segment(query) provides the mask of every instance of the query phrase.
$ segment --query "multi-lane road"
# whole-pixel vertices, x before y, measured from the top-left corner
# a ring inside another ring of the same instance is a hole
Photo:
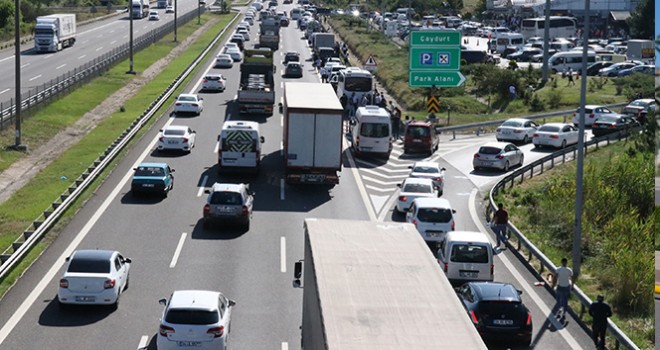
[[[121,349],[154,348],[162,307],[157,301],[178,289],[207,289],[221,291],[236,302],[229,339],[230,349],[299,349],[303,291],[292,286],[292,264],[303,257],[302,223],[304,218],[311,217],[390,221],[402,221],[401,217],[392,214],[397,184],[403,179],[415,158],[402,155],[398,144],[387,163],[356,160],[348,149],[344,152],[344,167],[339,185],[331,189],[282,185],[282,116],[277,112],[271,117],[243,117],[259,122],[266,140],[263,150],[263,169],[258,178],[217,176],[216,138],[225,119],[240,119],[235,102],[239,76],[238,65],[231,69],[214,69],[210,61],[186,90],[198,93],[201,75],[206,71],[221,72],[227,77],[228,87],[224,93],[203,93],[205,108],[200,116],[163,116],[136,145],[53,243],[0,303],[0,349]],[[74,249],[116,249],[133,259],[130,288],[126,291],[116,312],[107,308],[76,308],[60,310],[55,299],[65,257]],[[486,230],[480,213],[482,195],[504,174],[496,173],[473,173],[471,165],[472,156],[479,145],[494,140],[494,135],[465,136],[454,141],[442,136],[440,150],[431,157],[447,168],[445,194],[456,210],[457,230]],[[536,279],[511,251],[498,251],[495,264],[495,280],[510,282],[523,291],[523,299],[532,312],[534,323],[534,347],[544,349],[578,349],[591,347],[591,340],[574,318],[558,321],[552,314],[554,300],[546,288],[534,286]],[[203,190],[220,181],[249,181],[255,194],[254,216],[249,232],[226,228],[207,230],[202,227]],[[166,199],[133,198],[129,182],[133,167],[141,161],[166,161],[175,169],[176,186]],[[276,96],[278,102],[283,95],[283,66],[280,62],[284,51],[299,51],[304,59],[304,77],[295,81],[320,82],[311,65],[311,53],[299,30],[293,25],[282,29],[281,47],[275,54],[277,61]],[[188,125],[197,131],[197,147],[188,155],[162,155],[155,152],[158,129],[168,124]],[[52,56],[69,55],[62,63],[76,64],[71,58],[89,53],[99,42],[90,38],[89,48],[82,43]],[[122,29],[125,23],[98,23],[103,29],[88,28],[89,34]],[[531,145],[524,145],[526,163],[541,157],[548,151],[534,151]],[[249,45],[255,41],[258,27],[255,23]],[[287,12],[293,5],[279,5]],[[437,298],[454,298],[449,295]]]

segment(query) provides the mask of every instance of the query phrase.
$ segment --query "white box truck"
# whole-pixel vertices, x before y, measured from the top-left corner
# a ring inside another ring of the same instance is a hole
[[[318,83],[286,82],[284,89],[284,126],[283,130],[284,156],[287,183],[293,184],[300,183],[336,185],[340,182],[338,172],[342,170],[343,130],[343,110],[331,84]]]
[[[134,19],[139,19],[147,17],[149,12],[149,7],[150,5],[149,0],[132,0],[132,5],[131,14]]]
[[[651,59],[655,57],[655,46],[654,41],[650,40],[636,39],[627,41],[627,50],[626,55],[629,60],[646,60]]]
[[[373,350],[394,349],[417,350],[425,349],[444,350],[461,350],[488,349],[484,343],[451,285],[439,267],[432,253],[413,225],[408,223],[380,222],[309,218],[304,221],[304,260],[295,264],[294,271],[295,284],[303,287],[302,336],[301,347],[305,350],[329,350],[348,349]]]
[[[73,45],[76,39],[76,14],[52,14],[54,15],[42,16],[36,18],[35,32],[34,36],[35,52],[56,52]]]

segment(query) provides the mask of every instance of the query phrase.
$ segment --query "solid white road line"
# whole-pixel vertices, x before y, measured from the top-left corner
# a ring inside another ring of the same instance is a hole
[[[283,121],[284,119],[282,115],[280,118],[280,126],[283,127]]]
[[[522,287],[525,291],[526,295],[536,304],[544,315],[548,315],[547,320],[549,320],[558,332],[567,343],[571,349],[578,349],[581,347],[578,343],[564,326],[552,315],[552,311],[542,300],[534,288],[529,286],[525,280],[515,268],[512,263],[506,255],[501,252],[498,256],[502,262],[511,273],[513,277],[518,281],[517,285]],[[488,229],[482,224],[476,209],[476,198],[478,193],[478,189],[473,189],[469,199],[469,209],[470,215],[474,223],[479,229],[482,232],[488,232]],[[492,244],[494,243],[491,235],[487,235]]]
[[[87,56],[85,55],[80,56],[78,58],[79,60],[84,58],[85,57]]]
[[[8,88],[6,89],[5,89],[1,91],[0,90],[0,94],[2,94],[11,90]]]
[[[110,41],[110,45],[112,45],[116,43],[118,41],[115,40],[111,42]]]
[[[29,81],[32,81],[38,79],[42,77],[42,75],[37,75],[37,76],[30,78]]]
[[[357,183],[357,187],[368,214],[370,221],[377,221],[378,219],[374,210],[374,208],[368,195],[366,191],[353,157],[352,153],[347,151],[347,158],[349,162],[351,171],[353,173],[353,177]],[[343,149],[348,149],[348,144],[344,137],[343,141]]]
[[[281,346],[281,350],[288,350],[289,346],[288,348],[288,342],[282,342]]]
[[[10,59],[12,59],[16,56],[13,55],[2,59],[0,59],[0,62]]]
[[[20,69],[21,68],[22,69],[30,65],[30,63],[26,63],[28,64],[21,65]]]
[[[282,201],[285,200],[285,181],[282,177],[282,179],[280,179],[280,198]]]
[[[146,349],[148,344],[149,337],[147,335],[143,335],[141,338],[137,348],[137,350]]]
[[[217,154],[219,150],[220,145],[220,141],[217,141],[215,145],[213,153]]]
[[[66,66],[66,64],[63,64],[57,67],[55,68],[58,70]]]
[[[281,256],[281,272],[285,273],[286,271],[286,239],[283,235],[280,240]]]
[[[176,265],[179,256],[183,247],[184,242],[185,244],[185,239],[187,235],[188,234],[184,232],[181,236],[177,246],[174,253],[173,257],[169,266],[170,268],[174,268]]]
[[[57,263],[52,266],[11,317],[0,329],[0,345],[1,345],[27,312],[32,304],[36,301],[41,293],[48,287],[52,280],[61,268],[65,258],[70,256],[91,230],[96,223],[122,190],[133,175],[133,171],[128,171],[95,213],[91,216],[89,220],[69,245],[57,259]],[[129,169],[137,167],[152,151],[158,140],[157,135],[146,148],[133,165]],[[172,116],[166,123],[164,127],[168,126],[175,120]]]
[[[44,55],[43,59],[47,59],[46,60],[53,56],[55,54],[50,54],[45,56]]]
[[[284,154],[283,141],[280,141],[280,153],[282,157]]]
[[[98,48],[94,51],[98,51],[97,52],[103,49],[103,47],[100,47]]]
[[[208,178],[208,175],[204,175],[203,179],[202,180],[201,186],[199,188],[197,195],[197,197],[201,197],[201,196],[204,192]]]

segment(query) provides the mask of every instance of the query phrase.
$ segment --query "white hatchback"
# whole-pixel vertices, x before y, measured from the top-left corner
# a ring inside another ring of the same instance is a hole
[[[196,132],[187,126],[179,125],[170,125],[160,130],[158,148],[159,151],[172,150],[178,150],[186,152],[190,152],[195,145],[196,136]]]
[[[175,103],[174,110],[175,113],[193,113],[197,115],[201,114],[203,110],[203,99],[199,97],[195,94],[180,94]]]
[[[59,282],[58,299],[60,306],[64,306],[72,304],[85,305],[113,305],[117,308],[121,293],[128,287],[129,274],[131,259],[125,258],[117,251],[97,250],[77,250],[67,260],[65,271]]]
[[[395,208],[395,211],[403,213],[407,212],[413,200],[420,197],[429,197],[433,198],[438,197],[438,190],[431,179],[421,178],[412,178],[410,177],[405,179],[402,183],[397,185],[400,189]]]
[[[448,200],[441,198],[417,198],[413,200],[409,210],[406,215],[406,221],[410,223],[414,224],[420,234],[425,241],[439,242],[444,240],[446,233],[455,229],[455,223],[453,214],[456,213]]]
[[[169,300],[162,299],[158,302],[165,306],[162,316],[156,343],[157,350],[182,349],[226,349],[228,333],[230,333],[231,311],[236,302],[229,299],[219,292],[199,290],[181,290],[173,292]]]
[[[497,141],[512,141],[521,142],[525,144],[531,141],[534,133],[537,130],[538,126],[534,121],[522,118],[513,118],[507,120],[496,129],[496,137]]]

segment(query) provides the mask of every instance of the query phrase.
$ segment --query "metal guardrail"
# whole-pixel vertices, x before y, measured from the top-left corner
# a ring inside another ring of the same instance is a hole
[[[522,183],[526,177],[530,178],[554,167],[558,160],[560,164],[576,159],[578,146],[574,145],[558,151],[535,161],[516,170],[502,179],[489,191],[489,203],[486,214],[488,218],[492,217],[492,213],[497,209],[495,198],[500,192],[504,193],[507,188],[513,188],[515,182]],[[548,257],[543,254],[515,225],[509,222],[507,229],[509,233],[515,235],[517,242],[515,248],[519,253],[523,247],[528,251],[526,262],[532,269],[531,261],[535,257],[540,263],[540,268],[538,272],[541,277],[545,270],[554,273],[557,268]],[[622,345],[627,349],[640,350],[615,323],[608,319],[608,330],[615,339],[616,350]],[[579,287],[574,286],[572,292],[580,302],[581,306],[578,316],[582,322],[592,301]],[[608,135],[585,142],[584,146],[585,156],[590,147],[598,149],[600,145],[604,143],[608,146],[611,142],[620,141],[618,133]],[[567,157],[567,154],[572,154],[572,157]],[[629,133],[624,139],[628,140]]]
[[[436,127],[437,133],[447,132],[445,133],[452,132],[453,137],[455,140],[457,131],[462,131],[476,129],[477,137],[480,133],[484,133],[484,127],[498,126],[507,120],[513,118],[513,117],[505,119],[492,121],[488,121],[475,123],[444,127]],[[566,115],[570,115],[575,112],[575,108],[570,110],[567,110],[533,115],[526,117],[518,117],[533,120],[543,119],[547,118],[560,116],[564,116],[564,122],[566,122]],[[619,103],[615,104],[605,105],[605,107],[613,108],[624,107],[629,103]]]
[[[112,161],[132,139],[142,127],[146,123],[202,61],[205,55],[211,50],[240,15],[238,12],[223,30],[218,33],[214,39],[195,59],[150,105],[87,169],[83,174],[74,181],[68,189],[64,192],[10,245],[0,256],[0,281],[4,280],[8,273],[19,263],[32,247],[57,221],[64,212]]]
[[[27,111],[33,107],[65,94],[105,72],[116,63],[128,57],[130,48],[129,43],[126,43],[72,70],[53,79],[48,82],[29,89],[26,93],[21,93],[21,111]],[[174,30],[174,25],[172,21],[160,27],[152,30],[134,39],[133,51],[139,51],[156,42]],[[16,105],[13,98],[8,101],[0,102],[0,131],[13,124],[16,112]],[[197,16],[197,10],[193,10],[179,17],[182,24],[186,23]]]

